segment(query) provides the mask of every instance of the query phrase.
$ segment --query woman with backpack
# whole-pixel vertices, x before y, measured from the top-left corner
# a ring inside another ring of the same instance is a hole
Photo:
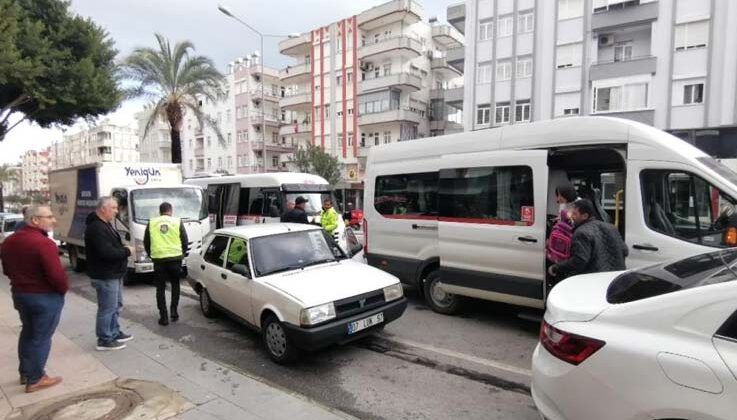
[[[550,266],[561,262],[570,259],[573,233],[573,228],[570,217],[571,204],[578,199],[575,188],[572,184],[566,183],[555,188],[556,199],[559,205],[559,216],[553,227],[546,243],[546,254],[549,267]],[[552,287],[554,283],[549,282],[548,288]]]

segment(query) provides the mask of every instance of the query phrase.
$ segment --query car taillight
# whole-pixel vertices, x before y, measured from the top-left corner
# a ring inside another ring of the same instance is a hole
[[[363,225],[364,245],[364,254],[368,254],[368,222],[364,217],[363,221]]]
[[[573,334],[555,328],[543,321],[540,332],[540,341],[544,348],[554,356],[564,361],[577,366],[607,344],[603,341]]]

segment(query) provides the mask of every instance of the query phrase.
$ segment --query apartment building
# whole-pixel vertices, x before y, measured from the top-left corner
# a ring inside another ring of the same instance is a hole
[[[52,169],[59,169],[99,162],[136,162],[140,160],[139,145],[139,138],[136,130],[130,127],[113,124],[109,120],[105,120],[95,126],[84,129],[74,134],[63,136],[62,140],[52,144],[50,148],[51,154],[50,160]]]
[[[48,174],[50,167],[50,160],[51,150],[48,148],[39,151],[33,150],[26,151],[22,157],[21,172],[21,187],[23,192],[28,195],[37,194],[47,197],[49,193]]]
[[[12,176],[7,180],[2,182],[2,193],[5,198],[12,196],[19,196],[23,195],[22,182],[22,176],[23,170],[22,166],[12,166],[6,168],[6,172]]]
[[[281,115],[279,103],[283,92],[278,71],[261,65],[259,56],[248,56],[237,60],[229,64],[226,71],[226,79],[223,98],[214,102],[203,97],[198,104],[211,121],[201,125],[192,113],[186,113],[182,134],[183,170],[185,178],[205,173],[241,174],[286,171],[286,162],[281,156],[293,152],[293,144],[280,136]],[[218,137],[217,133],[213,126],[217,126],[222,137]]]
[[[342,166],[342,181],[337,187],[344,192],[343,201],[361,207],[362,182],[368,150],[379,145],[462,130],[462,98],[457,94],[454,100],[445,95],[448,91],[462,86],[462,70],[449,61],[448,52],[463,45],[463,36],[449,25],[423,21],[423,10],[418,2],[410,0],[393,0],[350,17],[320,27],[282,41],[279,46],[281,53],[295,59],[296,63],[279,72],[285,93],[280,103],[285,123],[280,130],[281,139],[297,146],[311,144],[322,147],[324,151],[338,158]]]
[[[637,120],[671,132],[693,143],[712,154],[728,157],[737,156],[737,47],[737,2],[726,0],[470,0],[447,8],[448,20],[466,35],[464,60],[469,82],[465,85],[464,100],[470,111],[465,113],[464,128],[470,130],[576,115],[608,115]]]
[[[147,134],[145,128],[149,121],[151,114],[150,106],[146,106],[143,111],[136,113],[135,117],[137,124],[137,133],[140,140],[139,149],[141,162],[152,162],[171,163],[171,139],[170,130],[168,122],[164,116],[158,116],[152,123]]]

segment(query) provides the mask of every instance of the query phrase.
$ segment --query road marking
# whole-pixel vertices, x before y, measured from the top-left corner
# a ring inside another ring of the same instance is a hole
[[[393,336],[387,339],[406,346],[407,346],[416,348],[454,358],[459,359],[504,371],[528,377],[531,377],[532,374],[530,370],[487,359],[482,358],[451,350],[437,347],[427,344],[420,343],[409,340],[398,338]]]

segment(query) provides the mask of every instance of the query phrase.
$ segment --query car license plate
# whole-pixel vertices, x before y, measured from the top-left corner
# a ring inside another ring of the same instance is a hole
[[[352,334],[359,331],[363,330],[375,325],[382,323],[384,319],[383,313],[379,313],[370,317],[355,321],[348,324],[348,334]]]

